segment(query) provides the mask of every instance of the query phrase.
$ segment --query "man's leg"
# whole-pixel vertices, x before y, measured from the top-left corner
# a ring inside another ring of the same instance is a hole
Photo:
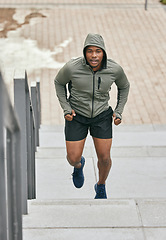
[[[66,141],[67,158],[68,161],[70,165],[74,166],[75,168],[79,168],[81,167],[81,163],[80,163],[83,150],[86,138],[85,139],[78,141]]]
[[[73,183],[76,188],[81,188],[83,186],[84,182],[84,178],[83,169],[85,162],[85,160],[83,156],[82,155],[84,145],[85,141],[85,139],[84,139],[80,141],[66,141],[67,157],[67,159],[70,164],[70,165],[74,166],[74,170],[72,175],[73,177]]]
[[[107,178],[111,168],[112,163],[111,161],[110,152],[112,143],[112,139],[101,139],[93,137],[93,139],[97,155],[98,159],[98,165],[99,175],[99,179],[98,184],[105,184]]]
[[[93,137],[93,139],[97,155],[98,159],[99,180],[95,185],[95,190],[96,194],[95,199],[107,199],[107,196],[105,187],[105,183],[109,173],[112,164],[110,156],[111,145],[112,143],[112,139],[101,139]]]

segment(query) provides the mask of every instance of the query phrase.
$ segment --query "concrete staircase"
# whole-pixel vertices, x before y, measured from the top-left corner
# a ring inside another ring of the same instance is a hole
[[[97,160],[92,141],[90,136],[88,136],[84,152],[86,163],[84,170],[85,176],[85,183],[82,189],[77,189],[73,186],[71,173],[73,169],[67,162],[65,158],[66,154],[63,127],[59,126],[41,126],[40,133],[40,144],[36,156],[37,180],[37,199],[29,202],[29,214],[23,217],[23,230],[24,240],[64,240],[68,239],[91,240],[109,239],[114,240],[166,240],[166,193],[165,189],[166,185],[166,125],[158,125],[122,126],[114,127],[114,137],[112,151],[113,166],[107,181],[107,200],[94,200],[94,185],[98,179]]]

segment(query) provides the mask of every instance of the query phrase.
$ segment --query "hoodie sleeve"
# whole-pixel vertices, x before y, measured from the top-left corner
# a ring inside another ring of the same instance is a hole
[[[67,95],[66,84],[70,82],[70,70],[67,62],[60,70],[55,78],[54,82],[55,84],[56,93],[59,100],[61,106],[64,112],[64,115],[71,114],[72,110],[72,109],[67,99]]]
[[[123,110],[128,98],[129,88],[130,88],[130,84],[122,68],[118,65],[118,67],[116,73],[115,79],[115,83],[117,86],[117,91],[118,89],[117,96],[117,104],[115,108],[114,112],[116,115],[116,117],[122,119],[122,114]]]

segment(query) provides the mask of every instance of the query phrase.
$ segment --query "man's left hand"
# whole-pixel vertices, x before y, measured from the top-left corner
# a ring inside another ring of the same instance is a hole
[[[114,123],[115,125],[119,125],[121,123],[121,119],[120,118],[116,118],[116,114],[114,113],[113,112],[113,117]]]

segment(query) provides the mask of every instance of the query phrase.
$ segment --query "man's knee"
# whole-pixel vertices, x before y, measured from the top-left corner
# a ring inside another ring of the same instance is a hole
[[[105,154],[101,155],[98,157],[99,164],[101,164],[105,166],[107,166],[111,164],[111,159],[109,155],[103,155]]]
[[[75,166],[80,163],[81,159],[81,155],[71,154],[67,154],[67,159],[70,164],[70,165]]]

